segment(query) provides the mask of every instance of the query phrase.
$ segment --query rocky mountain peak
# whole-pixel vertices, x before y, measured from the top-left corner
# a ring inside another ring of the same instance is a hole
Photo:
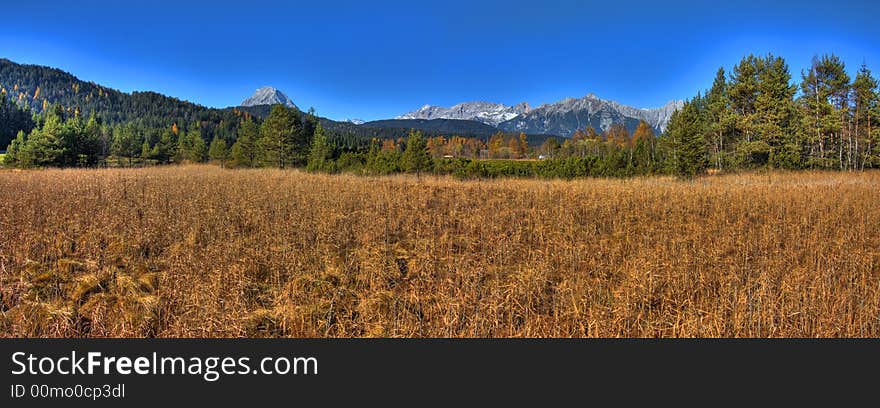
[[[257,89],[253,95],[243,101],[240,106],[249,106],[270,105],[281,104],[292,108],[296,108],[296,106],[285,94],[273,87],[267,86]]]

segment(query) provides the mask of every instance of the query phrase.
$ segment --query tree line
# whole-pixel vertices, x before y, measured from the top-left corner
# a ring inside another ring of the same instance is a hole
[[[99,116],[93,113],[87,119],[77,113],[70,113],[58,103],[43,114],[34,116],[35,123],[30,132],[20,130],[8,146],[4,161],[7,166],[24,167],[63,167],[109,165],[111,160],[119,166],[215,161],[224,165],[230,161],[240,167],[267,166],[285,167],[305,165],[315,128],[321,126],[312,112],[303,120],[297,110],[277,105],[259,126],[251,116],[242,115],[237,137],[228,139],[216,134],[210,140],[204,135],[202,122],[197,121],[184,125],[173,124],[159,129],[147,127],[137,122],[110,125],[103,122]]]
[[[763,168],[861,170],[880,166],[880,125],[880,107],[878,93],[878,81],[863,63],[853,80],[847,73],[845,63],[833,54],[813,58],[810,68],[802,72],[800,84],[793,84],[789,68],[784,59],[771,54],[761,57],[749,55],[736,64],[729,76],[722,68],[717,71],[712,87],[706,92],[699,93],[672,116],[666,134],[676,148],[672,153],[676,161],[675,172],[685,176],[697,175],[709,168],[724,170]]]

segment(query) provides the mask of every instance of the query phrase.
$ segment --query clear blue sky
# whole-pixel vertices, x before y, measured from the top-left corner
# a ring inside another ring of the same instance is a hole
[[[687,98],[709,85],[718,66],[729,68],[747,53],[774,53],[786,58],[796,78],[814,54],[833,52],[843,57],[851,73],[864,61],[880,75],[880,4],[869,1],[676,1],[652,2],[608,0],[600,2],[543,0],[407,2],[355,1],[282,2],[278,1],[194,2],[161,0],[138,6],[122,1],[2,1],[3,22],[0,26],[0,56],[19,62],[56,66],[83,78],[125,91],[151,90],[214,107],[236,105],[260,86],[271,85],[281,89],[302,108],[315,107],[320,115],[337,119],[351,118],[374,119],[393,117],[427,103],[447,106],[461,101],[484,100],[513,104],[525,100],[534,106],[567,97],[579,97],[589,93],[639,107],[659,106],[669,100]]]

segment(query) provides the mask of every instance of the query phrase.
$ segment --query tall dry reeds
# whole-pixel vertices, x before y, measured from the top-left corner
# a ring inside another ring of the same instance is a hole
[[[242,336],[561,337],[576,336],[681,337],[880,336],[880,173],[806,173],[718,176],[687,182],[665,179],[547,181],[527,180],[463,181],[445,178],[327,176],[276,170],[224,170],[209,166],[134,169],[3,171],[0,180],[0,336],[94,336],[227,337]]]

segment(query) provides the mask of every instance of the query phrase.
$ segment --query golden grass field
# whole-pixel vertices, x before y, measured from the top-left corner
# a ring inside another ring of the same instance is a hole
[[[780,173],[713,176],[689,182],[665,178],[557,181],[525,180],[463,181],[447,178],[401,176],[374,178],[345,175],[314,175],[292,170],[225,170],[211,166],[129,169],[0,171],[0,309],[0,337],[236,337],[240,336],[351,337],[369,336],[420,337],[880,337],[880,173]]]

